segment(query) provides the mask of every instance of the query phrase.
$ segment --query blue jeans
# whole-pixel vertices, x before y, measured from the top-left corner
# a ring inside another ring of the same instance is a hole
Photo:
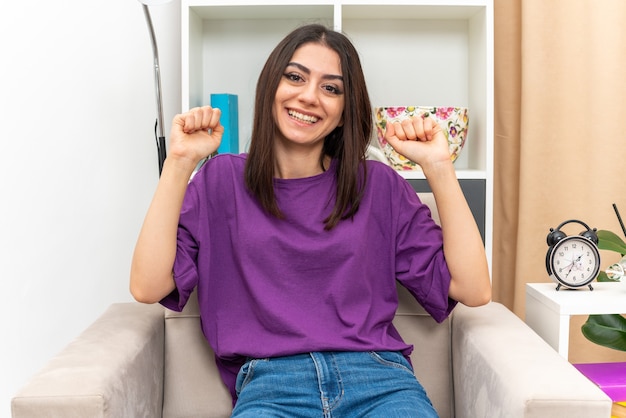
[[[437,414],[420,383],[416,379],[409,363],[400,352],[315,352],[291,356],[265,359],[251,359],[243,365],[238,375],[236,389],[239,397],[231,417],[282,417],[297,418],[313,417],[336,418],[343,417],[436,418]]]

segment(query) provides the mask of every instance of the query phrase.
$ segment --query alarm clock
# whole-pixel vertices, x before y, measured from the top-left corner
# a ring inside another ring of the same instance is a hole
[[[549,276],[557,285],[557,291],[562,287],[575,289],[587,286],[593,291],[591,283],[597,276],[600,269],[600,256],[597,244],[598,243],[597,228],[592,229],[582,221],[573,219],[562,222],[556,229],[550,228],[550,232],[547,236],[548,251],[546,257],[546,268]],[[569,236],[560,230],[565,225],[571,223],[577,223],[587,228],[578,235]]]

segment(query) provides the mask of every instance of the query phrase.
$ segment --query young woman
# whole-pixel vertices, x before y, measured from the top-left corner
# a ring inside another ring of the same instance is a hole
[[[188,182],[197,162],[217,149],[223,133],[219,110],[204,106],[174,117],[170,139],[170,151],[136,246],[131,272],[130,291],[139,302],[156,303],[181,311],[193,290],[197,289],[203,332],[215,352],[220,374],[233,395],[234,416],[339,416],[429,417],[437,415],[406,359],[413,348],[404,342],[391,323],[397,306],[396,280],[403,284],[438,322],[446,318],[458,302],[471,306],[487,303],[492,295],[482,239],[459,186],[443,132],[433,118],[419,118],[387,126],[386,139],[398,151],[421,166],[435,196],[442,224],[438,227],[409,184],[387,165],[364,159],[372,128],[372,111],[357,51],[345,36],[317,24],[294,29],[272,52],[258,79],[251,144],[249,154],[215,156]]]

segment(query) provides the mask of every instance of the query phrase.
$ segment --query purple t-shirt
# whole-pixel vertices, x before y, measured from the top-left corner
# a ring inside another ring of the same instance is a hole
[[[335,162],[326,172],[312,177],[299,179],[275,179],[275,191],[278,204],[286,218],[280,219],[267,214],[247,189],[244,180],[245,155],[223,154],[209,160],[188,185],[180,217],[174,275],[177,289],[160,302],[176,312],[182,310],[193,290],[197,288],[203,332],[214,351],[221,376],[235,398],[234,389],[237,372],[247,357],[264,358],[316,351],[342,351],[399,350],[408,356],[412,350],[402,339],[392,324],[397,305],[396,279],[409,290],[435,320],[441,323],[456,305],[448,296],[450,276],[443,254],[441,230],[432,219],[428,207],[420,202],[412,187],[391,168],[375,161],[368,161],[368,179],[361,204],[354,218],[342,221],[331,231],[324,230],[324,221],[333,209],[335,198]]]

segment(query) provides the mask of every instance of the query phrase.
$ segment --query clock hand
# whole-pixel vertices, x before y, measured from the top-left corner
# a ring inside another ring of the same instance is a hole
[[[580,261],[583,256],[583,254],[580,254],[578,257],[573,260],[571,266],[566,275],[566,278],[571,272],[575,265],[576,266],[576,270],[580,270]]]
[[[580,254],[579,256],[572,260],[570,266],[569,264],[569,269],[566,274],[565,277],[567,278],[572,271],[572,270],[579,262],[583,255],[584,254]]]
[[[569,267],[568,271],[567,269],[566,277],[570,274],[574,266],[575,262],[575,260],[570,260],[570,264],[569,264],[564,268],[568,268]]]

